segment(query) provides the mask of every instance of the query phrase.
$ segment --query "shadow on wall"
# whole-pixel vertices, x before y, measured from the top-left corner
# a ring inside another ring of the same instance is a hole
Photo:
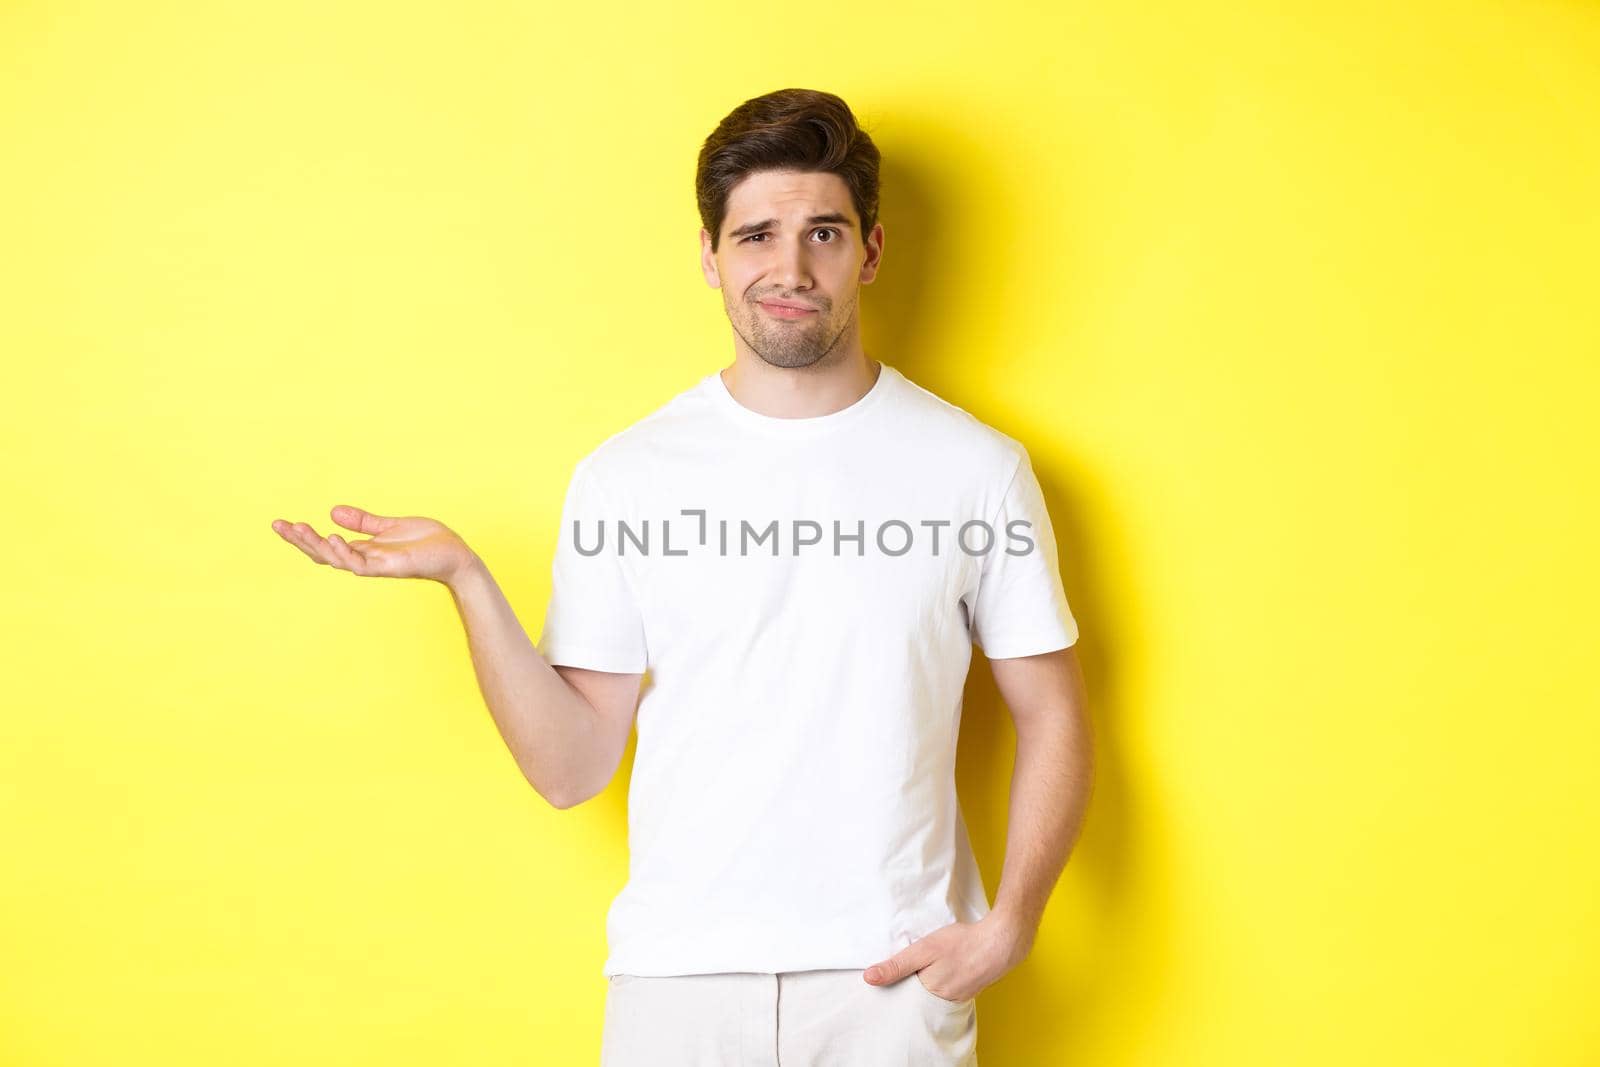
[[[980,996],[980,1061],[1029,1062],[1042,1050],[1069,1058],[1079,1034],[1104,1030],[1092,1023],[1108,990],[1136,988],[1147,992],[1153,1012],[1168,973],[1157,947],[1172,940],[1150,926],[1166,915],[1134,912],[1129,905],[1152,896],[1138,884],[1155,875],[1139,866],[1150,845],[1132,840],[1135,827],[1147,824],[1124,764],[1120,731],[1122,700],[1111,626],[1123,632],[1141,615],[1121,588],[1108,598],[1096,583],[1095,553],[1075,499],[1087,493],[1044,457],[1058,453],[1055,443],[1011,428],[1002,412],[989,412],[954,391],[940,394],[1028,447],[1055,530],[1066,593],[1081,632],[1076,651],[1085,677],[1092,732],[1095,783],[1081,833],[1045,914],[1031,957]],[[940,158],[921,158],[915,144],[884,143],[880,194],[885,231],[883,269],[863,294],[863,342],[870,357],[882,356],[916,381],[930,354],[941,351],[942,321],[925,310],[953,294],[928,299],[949,272],[941,264],[984,262],[987,293],[1015,288],[1003,269],[1007,256],[972,243],[1029,232],[1030,220],[1021,217],[1006,195],[1000,166],[985,171],[964,165],[958,188],[936,184],[952,170]],[[957,776],[964,817],[991,904],[1003,869],[1015,735],[983,653],[975,649],[964,694]],[[916,144],[938,144],[941,154],[1004,161],[970,129],[954,127],[920,131]],[[1076,292],[1067,248],[1061,300],[1051,313],[1071,320]],[[1004,352],[991,352],[980,358],[985,372],[1005,373]],[[1153,969],[1148,975],[1120,973],[1133,966]],[[1128,1005],[1117,1004],[1115,1015],[1126,1020]]]

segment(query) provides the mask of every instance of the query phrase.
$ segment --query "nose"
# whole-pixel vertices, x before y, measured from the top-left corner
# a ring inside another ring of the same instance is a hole
[[[783,287],[783,292],[796,293],[811,287],[813,282],[810,272],[808,251],[803,240],[782,245],[772,273],[773,282]]]

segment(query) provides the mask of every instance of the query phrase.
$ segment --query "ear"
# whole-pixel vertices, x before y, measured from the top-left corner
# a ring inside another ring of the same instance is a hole
[[[867,236],[865,243],[866,254],[859,277],[859,283],[863,285],[870,284],[873,280],[881,263],[884,239],[884,229],[881,222],[876,224],[871,232]]]
[[[709,232],[702,227],[700,231],[701,251],[701,264],[703,273],[708,285],[713,288],[721,288],[720,273],[717,266],[715,255],[711,248],[711,240]]]

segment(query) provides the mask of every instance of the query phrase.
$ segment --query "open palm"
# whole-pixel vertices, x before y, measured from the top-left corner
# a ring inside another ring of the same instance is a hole
[[[436,520],[419,516],[397,517],[377,515],[349,505],[338,505],[329,514],[338,525],[370,536],[349,542],[334,532],[323,538],[304,522],[290,523],[279,518],[271,526],[285,540],[299,548],[314,561],[365,576],[425,578],[444,582],[460,572],[474,557],[470,549],[456,533]]]

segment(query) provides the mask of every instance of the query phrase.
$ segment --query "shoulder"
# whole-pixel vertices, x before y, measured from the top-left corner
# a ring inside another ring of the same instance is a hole
[[[1028,456],[1021,441],[980,419],[964,408],[922,386],[901,374],[903,409],[918,435],[941,451],[949,450],[965,458],[991,479],[1006,483]]]
[[[677,437],[686,433],[693,434],[707,410],[706,378],[701,378],[637,420],[606,436],[580,457],[575,466],[575,473],[603,485],[620,486],[632,479],[648,475],[653,460]]]

